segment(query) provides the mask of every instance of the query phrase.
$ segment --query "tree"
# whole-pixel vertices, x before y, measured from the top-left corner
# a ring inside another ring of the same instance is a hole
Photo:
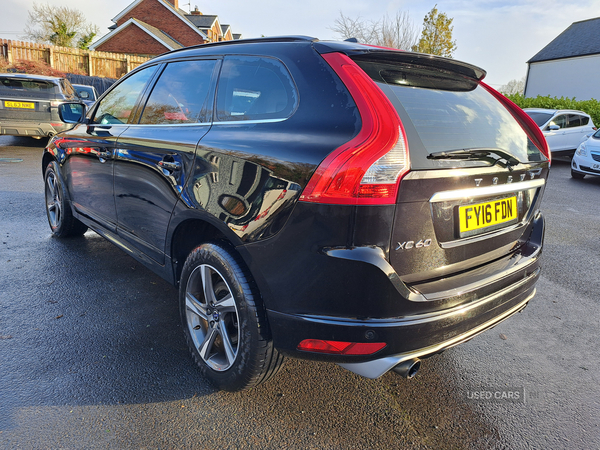
[[[412,49],[414,51],[447,57],[451,58],[453,53],[456,49],[456,41],[452,41],[452,34],[453,28],[452,23],[453,19],[448,17],[445,13],[438,12],[437,3],[425,17],[423,23],[423,28],[420,40]]]
[[[25,29],[25,38],[41,43],[50,43],[58,46],[71,47],[77,42],[81,49],[81,45],[88,46],[95,35],[99,32],[99,28],[95,25],[87,23],[84,15],[81,11],[63,6],[55,6],[47,4],[43,4],[39,5],[34,3],[28,14],[28,20]]]
[[[499,91],[505,95],[511,95],[518,94],[523,95],[525,86],[525,76],[519,80],[515,79],[511,80],[507,84],[500,87]]]
[[[362,43],[400,49],[409,49],[418,42],[418,33],[407,12],[399,12],[392,18],[386,15],[381,19],[377,21],[367,21],[359,17],[353,19],[340,12],[340,17],[335,20],[335,26],[330,28],[337,33],[344,39],[355,38]]]
[[[88,25],[84,31],[80,35],[78,42],[77,47],[84,50],[88,50],[90,45],[93,41],[98,31],[98,27],[94,25]]]

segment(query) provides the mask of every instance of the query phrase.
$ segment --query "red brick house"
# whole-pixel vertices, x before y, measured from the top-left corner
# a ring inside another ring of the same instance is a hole
[[[119,53],[157,55],[172,50],[188,46],[225,40],[234,40],[230,25],[221,25],[217,16],[201,14],[197,7],[189,14],[179,8],[178,0],[136,0],[111,20],[116,24],[108,28],[112,31],[89,46],[91,50]],[[235,35],[238,40],[241,35]]]

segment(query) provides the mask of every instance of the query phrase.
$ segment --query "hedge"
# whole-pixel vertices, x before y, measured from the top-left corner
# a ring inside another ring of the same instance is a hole
[[[547,97],[538,96],[534,98],[530,97],[526,98],[520,94],[512,94],[506,96],[522,108],[536,108],[559,109],[570,109],[583,111],[591,116],[593,121],[596,126],[600,126],[600,101],[594,99],[582,101],[576,101],[575,98],[555,97],[545,96]]]

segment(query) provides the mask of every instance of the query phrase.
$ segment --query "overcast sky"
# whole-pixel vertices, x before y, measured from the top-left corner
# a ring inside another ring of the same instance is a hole
[[[572,23],[600,16],[600,0],[579,0],[573,3],[553,0],[437,0],[438,10],[453,18],[453,35],[457,44],[455,58],[480,66],[488,72],[487,82],[497,88],[513,79],[525,77],[527,68],[526,62]],[[245,38],[291,34],[310,35],[324,40],[339,38],[331,29],[341,10],[346,16],[377,20],[387,14],[394,16],[397,11],[407,11],[420,30],[425,15],[436,5],[436,1],[370,0],[224,0],[209,2],[200,2],[196,0],[180,0],[180,8],[186,10],[196,7],[205,14],[218,15],[221,23],[231,25],[233,33],[241,33]],[[51,0],[36,2],[62,5],[81,10],[91,22],[99,26],[102,34],[108,32],[107,27],[112,25],[112,19],[131,3],[127,0]],[[27,13],[35,0],[0,0],[2,4],[0,15],[0,38],[20,40],[27,20]]]

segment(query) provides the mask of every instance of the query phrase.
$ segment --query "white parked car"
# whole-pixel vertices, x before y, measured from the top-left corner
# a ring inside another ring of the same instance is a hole
[[[523,110],[533,119],[543,132],[553,156],[572,156],[582,140],[594,132],[596,128],[590,116],[582,111],[570,110],[542,109],[527,108]]]
[[[593,175],[600,175],[600,129],[586,139],[578,147],[573,157],[571,164],[571,177],[578,179],[583,179],[586,174]]]

